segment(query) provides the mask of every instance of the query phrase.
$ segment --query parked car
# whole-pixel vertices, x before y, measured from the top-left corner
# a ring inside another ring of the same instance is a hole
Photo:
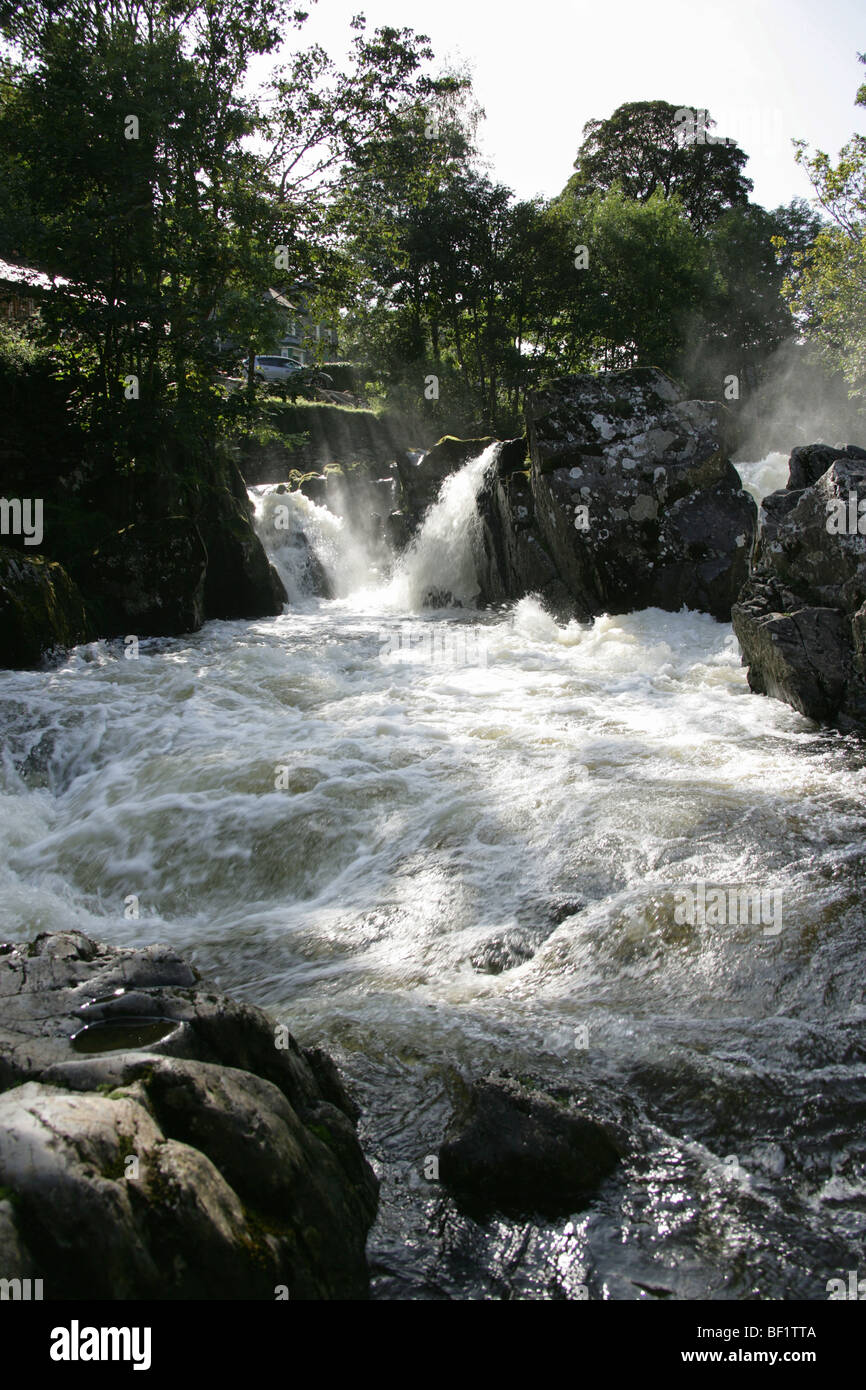
[[[286,385],[293,389],[306,387],[321,388],[333,388],[333,380],[330,376],[314,367],[308,367],[298,363],[294,359],[280,356],[256,356],[255,361],[255,374],[259,380]]]
[[[260,380],[280,382],[285,382],[295,374],[305,369],[292,358],[281,356],[255,356],[255,374]]]

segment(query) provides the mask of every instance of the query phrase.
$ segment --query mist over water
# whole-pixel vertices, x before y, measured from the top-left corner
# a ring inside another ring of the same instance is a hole
[[[4,747],[0,820],[7,848],[0,872],[6,938],[71,927],[119,944],[170,941],[223,988],[268,1008],[300,1038],[334,1052],[365,1108],[362,1137],[383,1178],[382,1210],[370,1244],[377,1297],[572,1297],[583,1283],[594,1297],[825,1298],[826,1280],[855,1265],[866,1231],[866,1145],[846,1117],[866,1114],[861,888],[864,870],[864,761],[858,741],[821,730],[785,705],[750,695],[731,628],[702,614],[653,611],[559,624],[530,596],[506,611],[478,612],[468,536],[477,492],[494,455],[489,451],[449,480],[408,553],[388,570],[343,521],[298,495],[253,489],[259,527],[291,597],[284,616],[266,621],[213,623],[189,638],[142,642],[139,661],[126,660],[118,642],[79,648],[59,670],[0,675]],[[422,1173],[465,1081],[497,1067],[633,1098],[653,1141],[622,1167],[592,1209],[562,1223],[472,1225]],[[699,882],[782,891],[783,926],[774,936],[752,922],[680,924],[675,894]],[[387,639],[409,618],[446,634],[470,622],[484,632],[486,665],[389,660]],[[783,485],[778,457],[739,467],[752,495]],[[304,586],[310,545],[338,597],[315,600]],[[449,591],[463,608],[423,609],[430,590]],[[128,894],[139,897],[140,919],[123,917]],[[289,528],[272,526],[275,506],[288,506]]]

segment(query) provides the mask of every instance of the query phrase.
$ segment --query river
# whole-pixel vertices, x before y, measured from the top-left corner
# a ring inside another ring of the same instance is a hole
[[[223,989],[267,1008],[305,1043],[333,1052],[364,1108],[361,1137],[382,1179],[382,1209],[369,1243],[374,1296],[381,1299],[826,1298],[826,1281],[863,1264],[866,1221],[866,1061],[863,969],[864,747],[748,690],[732,629],[702,614],[653,611],[559,624],[531,597],[499,612],[475,611],[469,527],[488,454],[450,480],[409,555],[390,574],[341,521],[301,497],[253,488],[259,527],[293,602],[279,619],[211,623],[191,637],[141,641],[138,659],[126,659],[122,641],[89,644],[52,671],[0,673],[3,934],[13,940],[72,926],[117,945],[170,941]],[[598,1202],[565,1222],[473,1224],[423,1172],[465,1082],[495,1067],[631,1097],[645,1114],[653,1142],[607,1183]],[[756,889],[780,906],[766,921],[682,921],[675,905],[701,885]],[[337,597],[317,600],[306,593],[301,528],[330,576]],[[756,496],[785,480],[776,456],[742,469]],[[447,587],[463,607],[422,609],[426,591]]]

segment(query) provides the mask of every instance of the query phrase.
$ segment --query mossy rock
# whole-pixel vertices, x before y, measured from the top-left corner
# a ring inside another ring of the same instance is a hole
[[[86,592],[92,591],[99,604],[101,623],[107,636],[130,632],[152,636],[169,636],[197,630],[205,619],[204,591],[208,557],[200,530],[190,518],[178,516],[137,523],[117,532],[103,543],[93,555],[84,582]]]
[[[425,467],[431,468],[440,464],[449,465],[451,471],[461,467],[471,459],[476,457],[495,441],[493,436],[489,436],[471,439],[463,439],[453,436],[444,436],[426,453],[424,461]]]
[[[3,546],[0,550],[0,666],[8,668],[37,668],[45,658],[58,654],[92,636],[91,629],[82,595],[61,565],[41,555],[27,555]]]

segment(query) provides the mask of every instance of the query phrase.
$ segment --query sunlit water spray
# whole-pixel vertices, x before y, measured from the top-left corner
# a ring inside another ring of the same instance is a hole
[[[731,629],[702,614],[653,611],[561,625],[530,597],[505,614],[455,610],[423,617],[438,626],[469,620],[485,629],[486,663],[395,662],[383,653],[382,629],[410,617],[430,586],[468,600],[474,591],[465,538],[489,459],[479,458],[451,480],[393,580],[377,585],[346,543],[346,526],[299,500],[295,513],[322,564],[359,576],[357,593],[329,603],[305,597],[293,557],[281,557],[302,601],[274,621],[213,623],[190,638],[142,642],[139,661],[124,660],[121,643],[80,647],[58,671],[0,675],[5,744],[0,819],[6,850],[0,872],[6,938],[71,927],[126,945],[168,940],[226,989],[269,1008],[302,1039],[334,1050],[365,1105],[364,1138],[383,1175],[383,1209],[370,1246],[379,1296],[560,1297],[587,1281],[597,1297],[636,1298],[645,1284],[682,1297],[818,1297],[864,1228],[865,1158],[844,1117],[865,1099],[862,989],[864,775],[858,741],[822,731],[783,704],[750,696]],[[602,1084],[642,1099],[656,1117],[657,1141],[616,1178],[588,1220],[526,1228],[499,1221],[479,1232],[453,1213],[444,1236],[438,1191],[419,1180],[424,1155],[436,1152],[460,1079],[499,1066],[573,1085]],[[785,927],[773,938],[748,924],[676,923],[675,893],[699,882],[782,891]],[[736,1182],[718,1177],[731,1154],[739,1163]],[[123,916],[130,893],[141,903],[138,921]]]

